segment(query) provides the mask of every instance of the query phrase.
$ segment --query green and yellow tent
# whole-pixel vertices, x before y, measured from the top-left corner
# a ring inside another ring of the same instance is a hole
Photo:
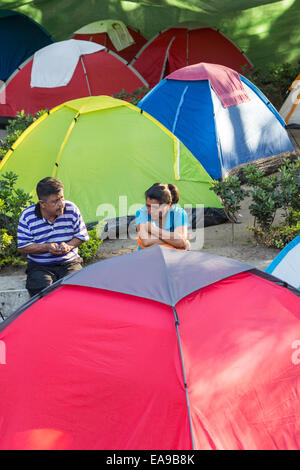
[[[98,96],[84,98],[67,102],[53,109],[33,123],[14,144],[1,163],[0,172],[13,171],[18,175],[18,186],[36,197],[35,190],[37,182],[47,176],[58,177],[65,185],[65,197],[78,205],[86,223],[97,221],[107,207],[107,218],[134,214],[138,207],[144,203],[144,191],[156,182],[173,183],[178,186],[180,197],[180,204],[202,204],[206,207],[221,208],[221,202],[210,188],[212,180],[198,161],[176,137],[151,116],[129,103],[106,96]],[[110,212],[113,206],[115,213]]]

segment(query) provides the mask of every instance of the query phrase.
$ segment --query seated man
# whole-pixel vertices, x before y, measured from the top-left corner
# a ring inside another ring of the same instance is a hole
[[[27,275],[26,287],[31,297],[64,276],[82,268],[82,260],[78,254],[78,247],[85,241],[89,239],[88,233],[79,210],[76,205],[69,201],[64,201],[64,186],[60,181],[54,178],[48,177],[39,182],[36,189],[39,200],[37,204],[31,205],[22,212],[19,220],[18,231],[18,247],[20,252],[27,254],[28,262],[26,271]]]

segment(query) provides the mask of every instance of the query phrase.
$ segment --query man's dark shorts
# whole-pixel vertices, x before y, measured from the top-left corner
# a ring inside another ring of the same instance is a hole
[[[44,265],[30,261],[28,263],[26,271],[27,275],[26,287],[31,297],[38,293],[42,290],[65,276],[81,269],[82,267],[82,258],[78,258],[64,263],[59,263],[48,265]]]

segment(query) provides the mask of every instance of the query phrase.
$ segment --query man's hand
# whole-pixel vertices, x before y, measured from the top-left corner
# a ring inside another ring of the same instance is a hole
[[[55,256],[65,254],[72,250],[74,247],[64,242],[63,242],[59,245],[56,243],[49,243],[48,246],[48,250],[50,253],[51,254]]]
[[[31,254],[35,255],[36,254],[49,253],[54,256],[62,255],[67,253],[81,245],[82,241],[76,238],[74,238],[67,243],[63,242],[59,245],[58,243],[48,243],[38,244],[34,243],[27,246],[28,247],[20,248],[19,249],[20,252],[26,254]]]
[[[60,252],[61,254],[65,254],[71,251],[71,250],[75,247],[64,242],[62,242],[59,248],[60,248]]]
[[[52,255],[57,255],[61,253],[60,246],[56,243],[49,243],[47,244],[48,250]]]

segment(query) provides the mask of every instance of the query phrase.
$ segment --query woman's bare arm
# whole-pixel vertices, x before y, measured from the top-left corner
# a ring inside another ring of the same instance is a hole
[[[147,224],[140,224],[137,228],[141,240],[144,246],[148,247],[154,244],[168,244],[173,246],[176,248],[186,249],[188,243],[188,232],[186,226],[182,226],[175,228],[174,232],[162,229],[158,227],[153,223],[148,222]]]
[[[163,243],[167,243],[175,247],[176,248],[181,248],[185,249],[187,245],[188,235],[187,227],[185,226],[175,227],[174,233],[167,230],[157,228],[159,232],[158,231],[159,238]]]
[[[150,229],[150,227],[152,224],[148,222],[149,223],[143,224],[138,224],[136,228],[139,235],[139,237],[142,243],[146,248],[155,244],[163,244],[164,242],[160,240],[158,236],[154,235]]]

